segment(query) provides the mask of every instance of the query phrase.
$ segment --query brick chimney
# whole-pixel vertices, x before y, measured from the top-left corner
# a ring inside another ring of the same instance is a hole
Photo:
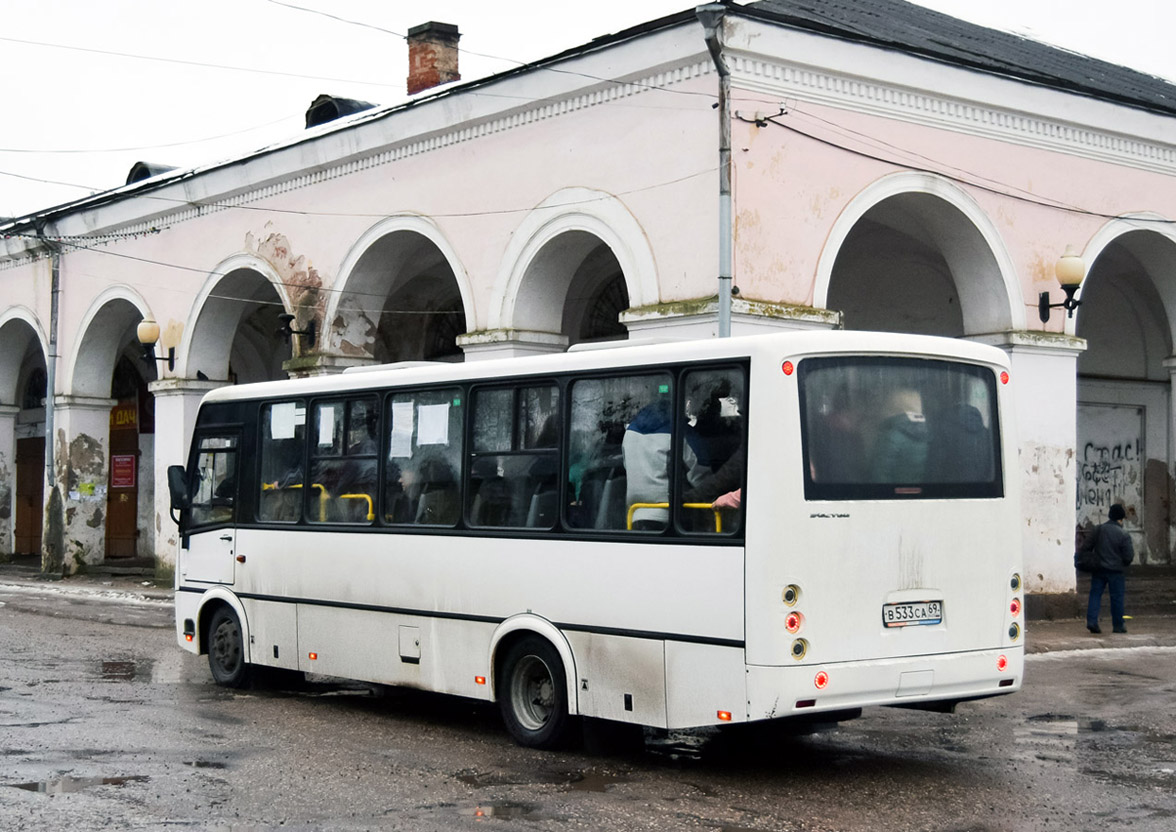
[[[460,36],[456,25],[437,22],[429,22],[409,29],[407,38],[409,50],[409,71],[407,81],[407,93],[411,95],[445,83],[461,80],[458,70],[458,43]]]

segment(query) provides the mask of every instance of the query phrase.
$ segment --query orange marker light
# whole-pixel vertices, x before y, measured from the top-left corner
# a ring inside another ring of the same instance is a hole
[[[1010,379],[1009,373],[1006,371],[1002,371],[999,377],[1002,384],[1008,384]]]
[[[829,675],[824,671],[819,671],[814,678],[814,684],[817,689],[824,689],[829,684]]]
[[[318,657],[316,652],[309,652],[308,655],[309,660],[313,661],[317,660]]]
[[[782,365],[781,369],[786,376],[791,376],[794,371],[794,366],[792,362],[788,360],[785,360]]]
[[[1006,670],[1008,665],[1008,661],[1005,655],[1000,655],[997,660],[997,669],[1002,672]]]
[[[184,636],[187,642],[192,642],[194,638],[193,634],[189,633],[185,633]]]
[[[475,676],[475,683],[478,685],[484,685],[486,682],[486,678],[483,676]]]
[[[728,722],[732,720],[732,716],[730,712],[720,710],[717,713],[717,718],[721,721]]]

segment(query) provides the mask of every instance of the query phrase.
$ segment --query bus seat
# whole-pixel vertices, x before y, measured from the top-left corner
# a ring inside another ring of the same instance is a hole
[[[558,491],[552,489],[544,490],[540,486],[532,495],[525,525],[529,527],[535,527],[550,528],[554,523],[558,506]]]
[[[614,473],[605,483],[602,490],[600,503],[595,522],[595,529],[623,529],[625,525],[627,476],[623,473]]]
[[[457,497],[456,487],[451,486],[444,486],[439,488],[423,491],[420,496],[415,520],[416,524],[437,525],[451,525],[456,522],[458,514]]]

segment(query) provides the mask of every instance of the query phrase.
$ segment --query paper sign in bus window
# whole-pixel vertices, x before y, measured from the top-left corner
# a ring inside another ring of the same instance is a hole
[[[412,441],[414,418],[414,405],[412,401],[392,403],[392,424],[390,458],[412,458]]]
[[[319,407],[319,430],[318,445],[321,447],[331,447],[334,443],[334,433],[335,411],[333,406],[328,405]]]
[[[272,440],[291,439],[295,437],[296,415],[297,406],[295,402],[274,404],[271,409],[271,436]]]
[[[450,403],[432,405],[421,405],[418,410],[419,425],[417,435],[417,445],[448,445],[449,410]]]

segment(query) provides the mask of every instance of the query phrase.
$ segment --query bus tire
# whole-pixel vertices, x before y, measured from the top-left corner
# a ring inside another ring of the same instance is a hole
[[[213,614],[209,627],[208,658],[211,673],[216,683],[224,687],[235,688],[243,687],[248,683],[250,666],[244,661],[244,647],[240,622],[237,615],[230,607],[221,606]]]
[[[529,634],[510,645],[502,661],[498,703],[507,730],[521,746],[550,750],[563,747],[568,741],[574,721],[567,711],[568,696],[565,671],[558,653],[546,639]]]

